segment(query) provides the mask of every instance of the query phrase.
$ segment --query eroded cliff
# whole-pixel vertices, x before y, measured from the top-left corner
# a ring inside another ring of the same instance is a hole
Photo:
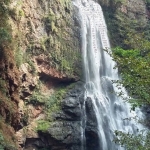
[[[25,146],[26,138],[37,138],[39,137],[36,129],[38,125],[37,120],[51,118],[52,113],[59,110],[61,106],[57,106],[57,98],[52,99],[52,102],[48,102],[52,94],[60,89],[66,89],[63,84],[68,85],[78,80],[79,81],[81,69],[80,64],[81,59],[80,58],[79,27],[75,19],[73,7],[71,1],[64,1],[60,0],[50,1],[47,0],[43,1],[38,0],[32,1],[24,0],[8,1],[1,1],[0,14],[1,19],[0,30],[1,37],[0,42],[1,62],[0,66],[1,70],[0,82],[1,92],[0,108],[1,118],[1,126],[0,133],[2,140],[1,147],[7,149],[20,149]],[[45,106],[51,111],[47,114]],[[63,92],[59,92],[60,96],[59,101]],[[16,131],[16,137],[14,136]],[[50,119],[51,122],[53,119]],[[6,131],[8,127],[8,131]]]

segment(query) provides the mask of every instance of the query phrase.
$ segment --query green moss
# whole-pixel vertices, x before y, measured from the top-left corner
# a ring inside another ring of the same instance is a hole
[[[3,122],[3,120],[0,120],[0,150],[17,150],[17,146],[15,145],[16,139],[17,138],[13,135],[12,134],[12,133],[8,131],[10,131],[10,127],[8,125],[6,126]],[[2,130],[3,128],[5,131]],[[7,132],[5,132],[6,131],[7,129]],[[10,134],[12,135],[7,135]]]
[[[40,98],[43,103],[44,101],[45,112],[46,116],[45,120],[40,120],[38,121],[38,125],[37,130],[39,131],[46,132],[51,125],[52,122],[54,121],[53,114],[55,114],[60,111],[61,111],[61,100],[64,99],[68,91],[74,87],[75,85],[76,84],[72,84],[67,86],[62,86],[54,90],[56,91],[51,95],[50,95],[47,97],[43,95],[40,95]]]
[[[129,50],[125,50],[119,47],[117,47],[113,49],[113,53],[118,56],[121,57],[131,57],[135,58],[139,56],[140,56],[140,54],[139,50],[133,50],[135,49]]]
[[[58,31],[57,27],[56,27],[54,22],[52,20],[51,22],[51,28],[52,32],[53,32],[57,33]]]
[[[27,61],[30,67],[31,71],[32,74],[36,74],[37,72],[37,71],[35,67],[35,65],[32,59],[30,59],[29,60],[30,56]]]
[[[8,28],[2,27],[0,29],[0,43],[5,43],[7,40],[7,42],[11,42],[11,36],[8,30],[6,29]]]
[[[37,131],[46,132],[47,132],[47,131],[50,126],[50,122],[45,120],[40,120],[36,122],[38,123],[38,125],[36,129]]]
[[[15,53],[16,66],[19,68],[21,65],[21,63],[22,65],[24,61],[23,52],[22,50],[18,48],[15,52]]]
[[[19,15],[21,18],[23,16],[24,18],[25,15],[23,10],[19,10],[18,16]]]
[[[42,104],[46,103],[46,102],[49,98],[49,96],[42,95],[39,91],[34,91],[34,92],[31,97],[29,101],[29,103],[32,103],[33,105]]]

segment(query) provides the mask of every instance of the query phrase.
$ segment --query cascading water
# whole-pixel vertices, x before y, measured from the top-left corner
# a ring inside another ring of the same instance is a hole
[[[85,95],[85,99],[90,98],[92,102],[96,116],[97,122],[99,141],[99,145],[96,150],[122,150],[125,149],[117,145],[113,142],[114,136],[114,131],[117,130],[133,133],[136,132],[137,128],[140,128],[140,126],[135,126],[135,122],[126,120],[125,118],[135,117],[135,114],[130,112],[129,104],[125,103],[121,98],[116,96],[115,92],[120,92],[116,86],[112,84],[112,80],[118,80],[118,73],[117,69],[113,69],[115,65],[115,63],[112,59],[103,49],[108,49],[111,54],[109,40],[107,34],[107,29],[104,18],[102,10],[99,4],[98,4],[92,0],[75,0],[74,3],[75,7],[78,9],[81,26],[82,48],[85,77],[86,82],[85,86],[86,90]],[[125,91],[122,87],[121,90],[125,92]],[[83,145],[82,149],[86,149]]]

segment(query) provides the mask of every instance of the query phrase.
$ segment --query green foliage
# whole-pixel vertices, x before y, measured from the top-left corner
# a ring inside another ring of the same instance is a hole
[[[53,113],[55,113],[59,111],[60,111],[61,107],[61,103],[60,103],[63,98],[64,98],[66,94],[68,89],[65,87],[60,87],[60,88],[55,91],[57,92],[55,92],[51,95],[49,99],[46,103],[45,105],[46,109],[47,118],[49,121],[53,121],[53,116],[52,118]]]
[[[75,66],[75,62],[80,59],[79,58],[78,52],[77,50],[73,50],[73,45],[74,39],[70,36],[72,31],[67,31],[67,28],[71,28],[71,23],[70,25],[71,20],[71,18],[70,20],[71,15],[65,12],[65,7],[68,8],[70,8],[70,0],[66,1],[58,1],[60,4],[61,9],[58,14],[58,11],[56,16],[55,12],[51,9],[50,8],[50,13],[46,16],[45,16],[44,20],[47,32],[47,33],[51,33],[50,34],[49,38],[46,38],[44,44],[44,49],[49,50],[51,51],[49,51],[50,57],[51,57],[53,62],[55,62],[53,65],[53,67],[58,69],[58,70],[66,73],[70,75],[73,74],[73,69]],[[54,49],[52,50],[49,49]],[[69,44],[68,42],[69,40]]]
[[[13,145],[11,144],[13,143],[8,143],[10,142],[6,140],[8,139],[5,139],[2,133],[0,131],[0,150],[17,150],[17,148]]]
[[[141,19],[138,18],[132,19],[118,9],[109,8],[109,9],[104,7],[105,16],[108,23],[108,26],[111,38],[111,42],[113,46],[119,45],[119,46],[123,48],[116,47],[113,51],[114,58],[117,63],[117,65],[121,74],[122,80],[123,85],[126,87],[130,96],[134,98],[129,101],[133,104],[133,110],[135,106],[143,104],[149,104],[150,102],[149,85],[150,87],[150,77],[148,72],[150,71],[150,60],[149,62],[150,56],[150,37],[150,29],[149,31],[150,27],[148,22],[146,26],[146,22]],[[146,0],[147,4],[149,3],[149,0]]]
[[[31,57],[32,56],[26,53],[24,53],[22,49],[18,48],[15,52],[15,58],[16,66],[19,68],[22,64],[27,62],[28,63],[32,74],[35,74],[36,73],[36,69],[33,61]]]
[[[4,138],[2,134],[0,132],[0,150],[4,150]]]
[[[30,56],[28,56],[28,60],[26,57],[25,61],[26,59],[30,67],[31,71],[32,74],[36,74],[36,70],[35,65],[33,61]]]
[[[50,125],[53,120],[53,113],[55,113],[59,111],[60,111],[61,107],[60,109],[60,102],[65,94],[66,94],[66,90],[62,88],[59,89],[54,93],[50,96],[39,95],[35,95],[31,98],[37,101],[33,102],[36,104],[36,102],[39,103],[39,101],[42,102],[44,102],[45,111],[46,115],[46,119],[44,120],[40,120],[36,123],[38,123],[38,128],[37,126],[36,130],[44,132],[46,132],[50,126]]]
[[[23,52],[22,50],[18,48],[15,53],[15,56],[16,66],[19,68],[24,61]]]
[[[116,137],[114,140],[114,142],[124,147],[125,147],[126,150],[150,150],[150,135],[149,131],[148,133],[146,133],[143,131],[138,132],[135,136],[135,134],[127,133],[127,134],[120,131],[115,131]]]
[[[125,50],[119,47],[115,47],[117,48],[113,49],[113,53],[118,56],[121,57],[134,57],[134,58],[140,55],[140,54],[139,50]]]
[[[55,113],[61,110],[61,100],[64,99],[68,91],[74,87],[75,85],[76,84],[71,84],[67,86],[62,86],[57,89],[56,90],[50,97],[49,101],[47,101],[45,105],[46,107],[47,118],[50,122],[51,121],[53,120],[52,115],[55,111]]]
[[[19,10],[18,14],[21,18],[21,16],[25,16],[24,11],[23,10]]]
[[[38,131],[46,132],[50,126],[50,122],[45,120],[40,120],[36,123],[38,123],[38,125],[36,129]]]
[[[7,40],[7,42],[11,42],[11,36],[9,32],[8,32],[6,28],[2,27],[0,29],[0,43],[5,43]]]
[[[146,33],[136,33],[130,32],[126,34],[127,36],[127,37],[124,41],[124,43],[130,47],[132,47],[134,49],[138,49],[143,56],[148,53],[150,52],[150,42],[148,38],[146,37],[150,35],[148,33],[146,36]]]
[[[31,97],[29,101],[30,104],[31,102],[33,105],[42,104],[44,104],[47,100],[48,102],[49,96],[41,95],[43,94],[37,91],[34,91],[34,92]]]
[[[121,48],[116,47],[118,48],[114,49],[114,58],[117,63],[118,68],[121,73],[122,79],[122,84],[123,84],[126,89],[127,87],[128,92],[130,96],[136,99],[136,102],[135,100],[131,100],[132,103],[137,105],[138,104],[150,104],[150,92],[149,94],[150,88],[150,73],[149,75],[150,69],[150,54],[148,53],[144,56],[145,57],[141,56],[141,51],[139,50],[124,50]]]
[[[4,3],[7,1],[3,0],[1,1],[0,2],[0,16],[4,15],[6,17],[8,13],[8,11],[5,5],[8,5],[8,3]]]
[[[7,42],[7,45],[10,44],[11,40],[12,36],[11,38],[11,28],[8,23],[8,17],[9,11],[7,7],[8,4],[9,6],[10,1],[8,0],[3,0],[1,1],[0,2],[0,19],[1,17],[0,26],[0,46],[3,45],[5,45]]]

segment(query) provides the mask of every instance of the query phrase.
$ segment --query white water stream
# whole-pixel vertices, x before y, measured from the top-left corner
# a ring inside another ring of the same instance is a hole
[[[113,142],[114,136],[114,130],[118,130],[126,132],[135,133],[137,128],[141,128],[139,124],[138,127],[134,121],[130,121],[124,118],[136,117],[134,112],[131,113],[129,104],[123,101],[121,97],[117,97],[115,93],[121,92],[115,84],[112,84],[112,80],[119,80],[117,69],[113,69],[115,65],[115,63],[112,59],[103,49],[108,49],[111,54],[109,40],[107,34],[107,29],[101,6],[92,0],[74,0],[74,6],[78,9],[81,26],[82,48],[85,77],[86,82],[85,87],[86,89],[85,98],[90,97],[92,101],[95,112],[96,113],[100,147],[97,148],[97,150],[122,150],[125,149],[117,145]],[[121,87],[121,90],[125,92],[124,88]]]

